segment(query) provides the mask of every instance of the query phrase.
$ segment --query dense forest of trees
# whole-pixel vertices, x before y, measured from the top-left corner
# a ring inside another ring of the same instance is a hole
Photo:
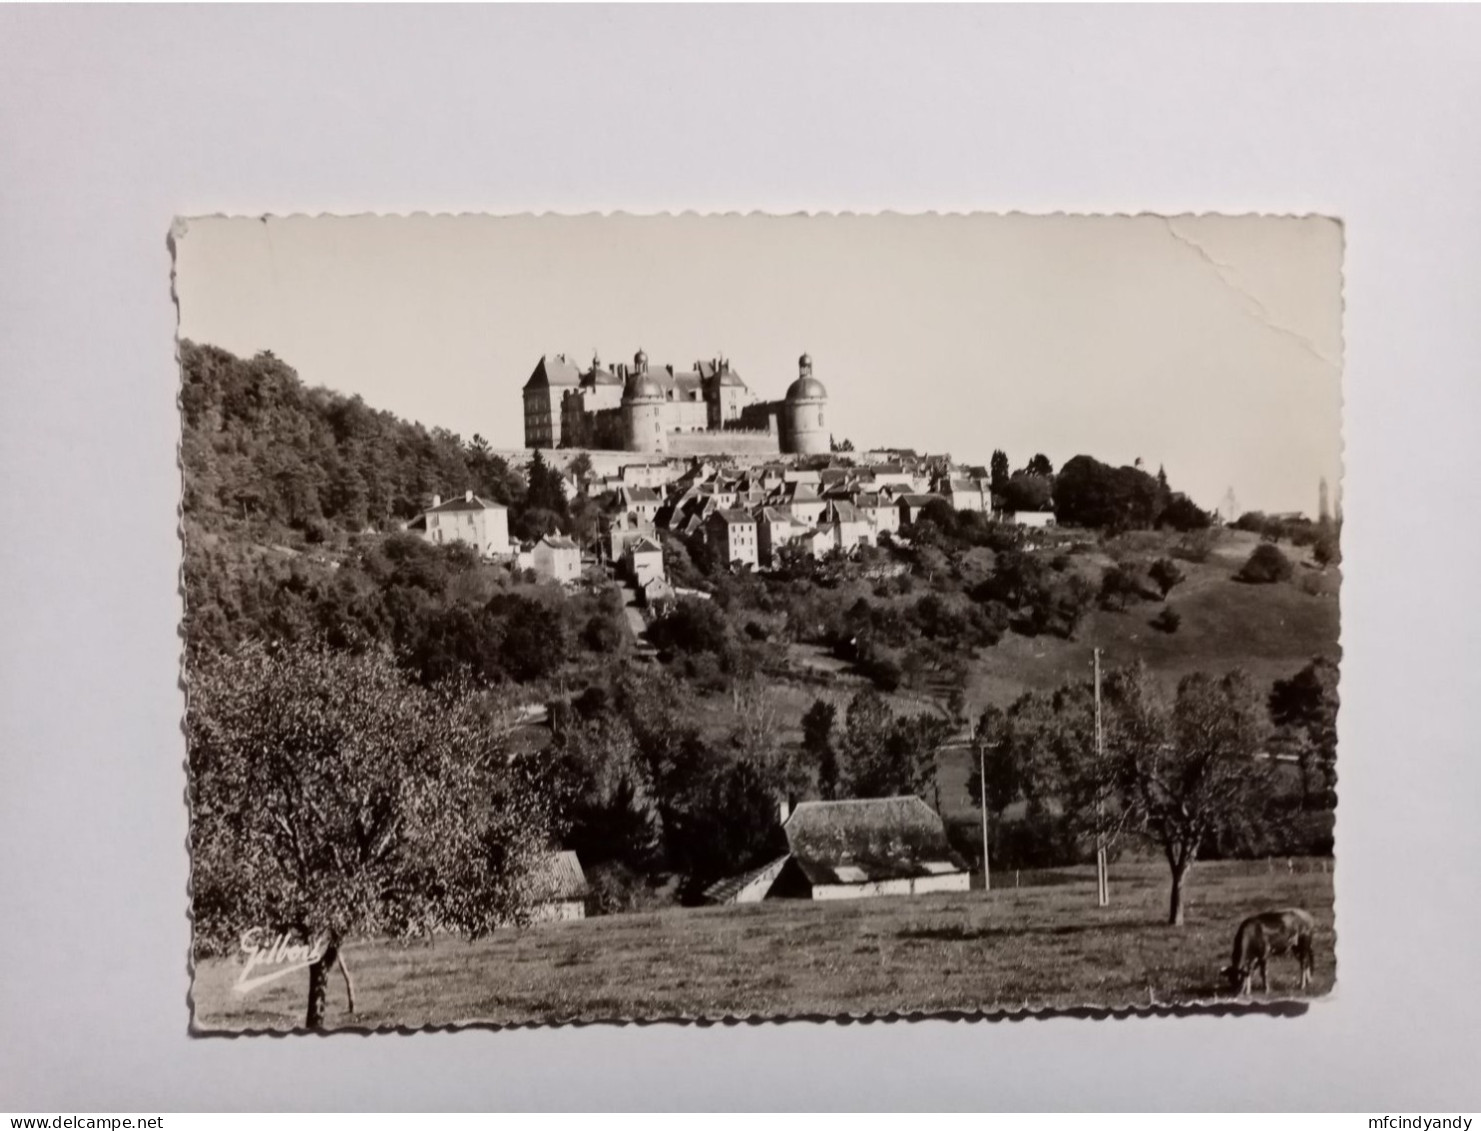
[[[208,530],[236,523],[277,537],[293,532],[321,542],[334,531],[388,530],[423,511],[431,495],[473,490],[486,499],[512,506],[524,503],[526,481],[477,437],[467,445],[453,432],[404,422],[392,414],[370,408],[359,398],[304,386],[293,369],[268,351],[244,360],[216,347],[186,342],[181,345],[185,514]]]

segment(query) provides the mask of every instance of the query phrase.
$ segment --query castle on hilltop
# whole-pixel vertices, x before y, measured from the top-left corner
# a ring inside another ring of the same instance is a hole
[[[812,374],[812,359],[804,353],[799,360],[799,375],[779,401],[759,401],[726,358],[695,362],[690,370],[676,370],[673,365],[650,366],[646,353],[640,348],[630,366],[621,362],[609,371],[596,356],[584,372],[563,354],[542,356],[523,389],[526,448],[586,448],[690,456],[729,455],[827,454],[832,446],[825,422],[827,390]]]

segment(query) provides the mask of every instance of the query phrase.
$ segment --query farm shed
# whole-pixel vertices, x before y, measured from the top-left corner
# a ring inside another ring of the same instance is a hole
[[[789,859],[786,854],[763,866],[740,875],[718,881],[705,889],[704,896],[708,902],[720,904],[760,902],[770,893],[772,886]]]
[[[941,817],[917,796],[891,798],[801,802],[783,826],[791,853],[770,893],[775,896],[798,896],[815,900],[864,898],[882,895],[910,895],[941,891],[966,891],[970,885],[970,873],[964,860],[950,847]]]
[[[851,899],[888,895],[912,895],[943,891],[967,891],[971,885],[968,864],[950,847],[942,819],[918,796],[903,796],[890,798],[801,802],[783,824],[790,853],[760,869],[712,885],[705,893],[710,902],[754,902],[766,898]]]
[[[557,851],[545,857],[536,871],[537,903],[532,915],[534,923],[585,918],[586,902],[590,889],[576,853],[572,851]]]

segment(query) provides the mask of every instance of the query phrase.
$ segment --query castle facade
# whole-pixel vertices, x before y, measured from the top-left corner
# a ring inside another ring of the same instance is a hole
[[[697,361],[687,370],[651,365],[641,348],[632,361],[606,370],[597,356],[585,371],[561,354],[543,356],[523,388],[526,448],[584,448],[678,455],[808,455],[829,453],[832,444],[826,424],[827,389],[812,374],[812,359],[805,353],[799,360],[799,374],[780,401],[759,401],[726,358]]]

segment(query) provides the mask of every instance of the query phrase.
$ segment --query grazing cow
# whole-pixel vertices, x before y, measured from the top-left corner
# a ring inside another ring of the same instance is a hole
[[[1246,918],[1240,925],[1235,935],[1231,965],[1223,972],[1229,979],[1230,988],[1245,997],[1250,994],[1254,972],[1258,968],[1261,978],[1263,992],[1269,992],[1268,959],[1275,955],[1291,953],[1298,959],[1300,966],[1300,988],[1304,991],[1308,986],[1313,970],[1313,943],[1315,924],[1312,915],[1296,907],[1282,910],[1271,910]]]

